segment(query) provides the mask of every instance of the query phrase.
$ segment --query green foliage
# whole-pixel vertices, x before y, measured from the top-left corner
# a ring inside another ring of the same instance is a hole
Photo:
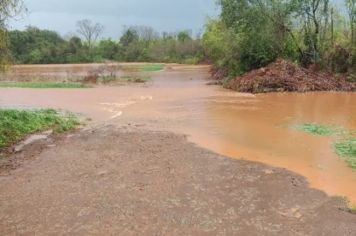
[[[337,154],[347,162],[350,167],[355,168],[356,168],[356,138],[352,137],[348,137],[350,138],[346,138],[339,140],[334,144],[334,148]],[[298,125],[294,126],[294,128],[305,131],[312,134],[317,135],[323,136],[336,135],[348,135],[352,133],[353,132],[348,132],[344,130],[339,129],[332,127],[327,126],[318,124],[300,124],[302,125]]]
[[[9,46],[12,62],[20,64],[42,64],[65,63],[81,63],[100,62],[110,60],[133,62],[171,62],[182,63],[186,62],[191,64],[199,62],[203,57],[201,43],[199,39],[192,39],[188,33],[184,31],[171,37],[162,36],[160,38],[155,31],[149,27],[130,27],[117,42],[111,39],[104,39],[100,41],[95,45],[91,44],[89,49],[88,43],[75,36],[67,40],[64,39],[54,31],[42,30],[31,26],[24,31],[9,31]]]
[[[88,86],[84,84],[78,83],[70,83],[50,82],[4,82],[0,82],[0,88],[44,88],[42,89],[49,88],[88,88]]]
[[[311,123],[304,123],[306,124],[295,125],[294,128],[316,135],[326,136],[331,135],[339,135],[344,134],[347,132],[337,128],[319,124]]]
[[[203,47],[207,57],[214,63],[215,67],[226,70],[228,75],[233,76],[264,66],[279,57],[289,59],[307,67],[312,64],[317,64],[316,68],[324,69],[338,73],[355,73],[356,63],[356,31],[355,18],[356,6],[355,0],[346,0],[347,6],[347,14],[338,12],[331,1],[325,0],[288,0],[284,1],[256,0],[218,0],[221,10],[219,19],[208,21],[203,38]],[[344,18],[348,13],[349,19]]]
[[[8,38],[5,30],[0,28],[0,72],[4,72],[7,65],[9,62],[9,57],[8,59],[9,54],[8,47]]]
[[[32,27],[28,27],[26,31],[13,31],[9,32],[9,39],[10,43],[9,47],[11,52],[12,58],[14,62],[27,64],[28,63],[38,64],[51,63],[61,63],[65,62],[65,58],[63,54],[66,48],[66,42],[55,32],[47,30],[40,30],[36,28]]]
[[[164,65],[160,64],[144,64],[146,65],[142,65],[136,66],[137,70],[144,71],[159,71],[164,69]]]
[[[350,167],[355,168],[356,168],[356,138],[346,138],[335,143],[335,149],[338,155],[339,155],[347,162]]]
[[[63,115],[52,109],[28,111],[28,110],[0,109],[0,149],[4,148],[19,141],[28,135],[37,132],[49,129],[53,129],[58,132],[66,131],[74,127],[79,124],[78,120],[73,114],[69,113]]]
[[[119,50],[118,45],[117,43],[110,39],[106,39],[108,40],[103,40],[99,42],[97,49],[97,52],[100,57],[103,58],[110,60],[114,60]]]

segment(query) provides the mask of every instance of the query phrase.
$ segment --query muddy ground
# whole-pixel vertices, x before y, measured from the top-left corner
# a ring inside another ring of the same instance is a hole
[[[322,192],[309,188],[304,178],[287,170],[274,168],[266,165],[248,161],[230,159],[200,148],[188,142],[185,137],[167,132],[158,132],[131,124],[123,126],[111,125],[89,128],[74,134],[68,134],[35,144],[1,162],[0,195],[0,235],[356,235],[356,216],[346,212],[344,203],[338,198],[331,198]]]

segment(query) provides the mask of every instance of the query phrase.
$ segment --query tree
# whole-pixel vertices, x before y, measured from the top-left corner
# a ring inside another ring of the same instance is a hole
[[[107,39],[99,42],[98,49],[98,53],[100,56],[101,57],[105,59],[112,60],[114,59],[118,52],[118,44],[112,40],[111,39]]]
[[[21,0],[1,0],[0,3],[0,71],[1,71],[5,70],[5,66],[8,62],[8,42],[7,35],[6,24],[8,20],[9,19],[16,16],[18,14],[24,9],[23,1]]]
[[[346,3],[349,20],[351,37],[350,38],[351,47],[356,47],[356,0],[346,0]]]
[[[139,36],[136,30],[130,27],[124,33],[120,39],[120,44],[124,47],[128,47],[131,43],[139,41]]]
[[[103,33],[104,27],[104,26],[98,23],[95,23],[95,24],[90,20],[86,19],[77,22],[77,31],[86,41],[88,45],[89,53],[92,57],[93,55],[93,51],[95,43],[99,36]]]
[[[188,40],[191,40],[191,37],[189,31],[182,31],[180,32],[179,32],[177,37],[180,42],[184,42]]]
[[[19,14],[19,13],[25,9],[24,4],[22,0],[1,0],[0,5],[0,26],[1,28],[5,28],[5,25],[8,19],[12,18]]]

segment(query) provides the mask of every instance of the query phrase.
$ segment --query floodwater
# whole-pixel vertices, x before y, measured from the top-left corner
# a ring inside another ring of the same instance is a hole
[[[320,123],[340,126],[349,130],[356,130],[356,93],[323,92],[319,93],[279,93],[255,95],[239,93],[223,89],[217,86],[206,86],[206,80],[209,76],[208,66],[187,66],[169,65],[165,71],[148,73],[153,77],[153,81],[145,85],[111,86],[99,86],[95,88],[85,89],[0,89],[0,107],[46,107],[59,108],[81,113],[93,119],[95,123],[110,122],[121,124],[148,124],[152,127],[186,134],[191,141],[201,146],[230,157],[262,162],[273,166],[286,168],[305,176],[313,187],[323,190],[332,195],[346,196],[356,203],[356,171],[350,168],[335,153],[331,145],[340,137],[334,136],[328,137],[316,136],[291,128],[294,124],[307,123]],[[56,72],[63,70],[64,66],[56,66]],[[47,68],[46,73],[55,73]],[[30,71],[35,71],[32,66]]]

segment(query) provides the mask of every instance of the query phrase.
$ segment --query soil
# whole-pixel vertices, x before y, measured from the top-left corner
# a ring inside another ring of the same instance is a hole
[[[287,60],[279,59],[265,67],[259,69],[253,70],[226,83],[225,87],[241,92],[256,93],[274,92],[295,91],[299,92],[318,91],[356,91],[356,83],[347,80],[347,75],[341,75],[337,76],[330,74],[316,71],[315,67],[310,67],[308,70]]]
[[[1,162],[0,195],[0,235],[204,235],[354,235],[356,231],[356,216],[345,211],[345,205],[340,198],[331,198],[321,191],[309,188],[304,178],[289,171],[249,161],[231,159],[211,152],[187,142],[186,137],[167,132],[159,132],[129,124],[120,126],[110,124],[85,129],[75,134],[64,134],[53,139],[32,144],[20,152]],[[16,170],[6,169],[6,162],[10,163],[17,159]]]

